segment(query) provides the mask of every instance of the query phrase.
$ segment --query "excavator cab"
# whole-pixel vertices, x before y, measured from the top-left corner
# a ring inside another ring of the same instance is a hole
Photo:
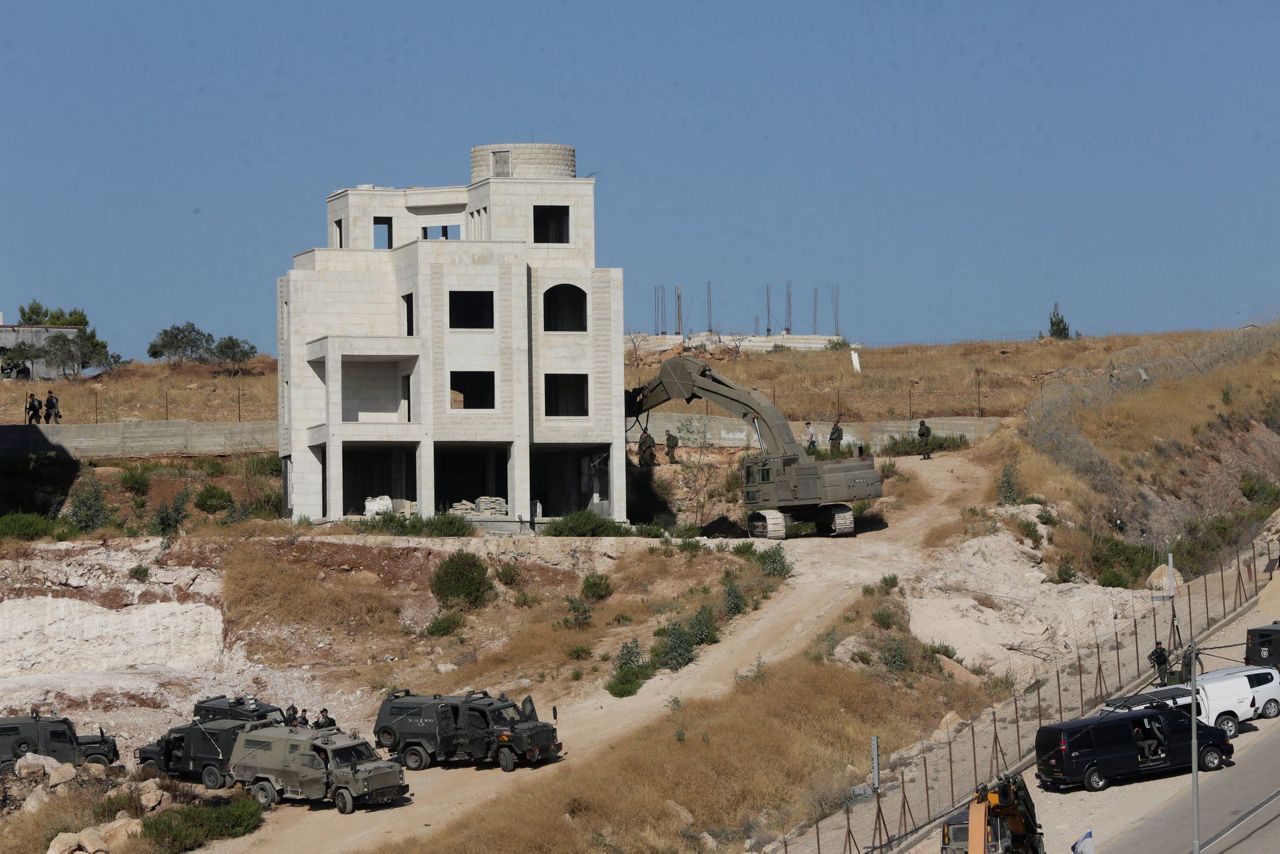
[[[1044,854],[1043,836],[1036,818],[1035,806],[1028,788],[1020,775],[1001,775],[993,786],[979,786],[968,806],[947,819],[942,828],[942,854]]]

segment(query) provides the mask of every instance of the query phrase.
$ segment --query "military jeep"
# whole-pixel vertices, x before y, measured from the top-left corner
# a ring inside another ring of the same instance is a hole
[[[381,705],[374,725],[378,745],[399,753],[408,770],[420,770],[433,764],[450,761],[495,762],[506,772],[513,772],[518,762],[532,764],[557,757],[563,749],[554,724],[539,721],[531,697],[525,697],[519,708],[504,696],[492,697],[486,692],[473,692],[462,696],[416,695],[404,689],[390,692]],[[553,706],[553,720],[558,717]]]
[[[199,778],[207,789],[213,790],[232,785],[234,781],[229,769],[231,755],[238,735],[248,725],[249,721],[224,719],[204,722],[197,721],[170,729],[163,737],[134,751],[135,759],[142,770],[176,777]]]
[[[284,799],[316,801],[332,800],[341,814],[353,813],[357,804],[368,805],[392,803],[408,793],[403,768],[394,762],[379,759],[372,745],[354,733],[345,733],[336,727],[315,730],[258,722],[248,724],[238,735],[231,757],[230,770],[235,780],[242,783],[263,808],[269,808]]]
[[[262,702],[253,697],[240,697],[230,698],[225,695],[217,695],[197,701],[193,713],[194,719],[201,722],[220,720],[256,721],[271,720],[277,723],[284,723],[283,711],[277,706]]]
[[[108,766],[119,760],[119,751],[114,737],[107,737],[100,728],[98,735],[79,736],[69,718],[33,716],[0,718],[0,775],[12,771],[16,760],[27,753],[36,753],[79,766],[87,762]]]

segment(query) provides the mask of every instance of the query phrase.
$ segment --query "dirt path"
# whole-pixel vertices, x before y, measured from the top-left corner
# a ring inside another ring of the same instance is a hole
[[[758,611],[735,621],[718,644],[705,649],[695,663],[676,673],[664,673],[646,683],[636,696],[617,700],[602,690],[560,708],[559,728],[569,756],[559,765],[507,774],[492,769],[436,768],[407,775],[414,797],[411,804],[341,817],[334,809],[285,806],[271,812],[263,829],[252,836],[215,845],[210,850],[224,854],[234,852],[351,851],[438,829],[453,819],[531,777],[561,773],[665,713],[668,697],[717,696],[733,688],[735,674],[748,670],[760,659],[767,663],[798,653],[838,610],[858,597],[862,585],[891,572],[908,579],[923,569],[919,546],[926,532],[959,506],[974,503],[987,478],[985,472],[963,456],[948,455],[931,461],[901,460],[899,466],[913,473],[928,486],[926,499],[890,515],[888,528],[851,539],[807,539],[787,542],[785,547],[796,568],[793,578]]]

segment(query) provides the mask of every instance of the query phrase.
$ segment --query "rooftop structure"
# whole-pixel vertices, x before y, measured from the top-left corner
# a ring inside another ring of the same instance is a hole
[[[623,396],[622,271],[595,268],[594,179],[577,177],[574,148],[562,145],[514,144],[474,147],[467,186],[397,189],[361,186],[328,196],[328,247],[295,255],[293,268],[278,281],[280,454],[285,459],[286,503],[293,518],[331,519],[365,512],[366,499],[388,496],[394,509],[430,516],[451,510],[517,526],[587,508],[618,519],[626,518]]]

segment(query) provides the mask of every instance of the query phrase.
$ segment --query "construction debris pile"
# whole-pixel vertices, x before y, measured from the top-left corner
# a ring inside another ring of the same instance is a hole
[[[506,501],[503,497],[481,496],[474,501],[464,500],[453,503],[448,511],[452,514],[466,517],[471,516],[500,516],[504,517],[508,515],[508,506]]]

